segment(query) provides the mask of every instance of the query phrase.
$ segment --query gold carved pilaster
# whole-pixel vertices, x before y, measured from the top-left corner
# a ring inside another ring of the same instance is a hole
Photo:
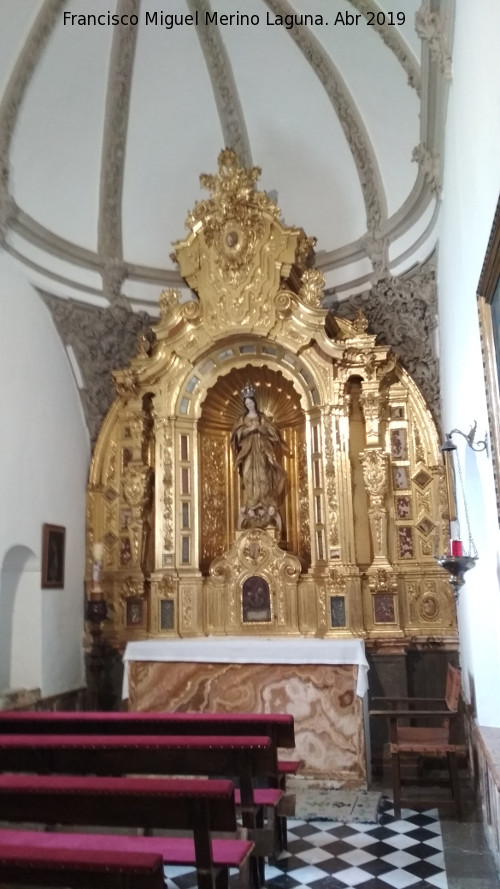
[[[309,506],[309,484],[307,450],[307,444],[305,434],[303,430],[298,430],[296,440],[297,482],[298,508],[297,507],[298,520],[298,554],[305,566],[309,567],[311,563],[311,550],[310,529]]]
[[[333,426],[335,422],[335,415],[332,407],[328,406],[323,413],[325,464],[326,496],[328,515],[328,559],[338,558],[340,551],[340,547],[338,523],[339,518],[338,509],[338,497],[336,477],[336,465],[333,438]]]
[[[179,634],[182,636],[197,636],[203,634],[203,612],[202,589],[202,579],[200,575],[199,577],[180,578],[179,583]]]
[[[147,549],[147,540],[150,529],[148,519],[148,513],[151,506],[151,500],[154,474],[150,467],[131,463],[125,469],[122,480],[122,488],[124,500],[130,508],[131,516],[128,525],[131,544],[131,566],[144,567]]]
[[[380,448],[371,448],[365,450],[360,456],[363,469],[364,482],[369,498],[369,507],[368,511],[374,555],[372,567],[388,567],[387,523],[388,519],[387,508],[388,478],[388,466],[389,456]]]
[[[380,441],[380,391],[377,383],[371,383],[363,382],[360,398],[360,405],[362,409],[365,423],[366,442],[369,448],[378,446]]]
[[[162,523],[162,558],[161,562],[162,566],[173,565],[174,559],[174,481],[173,458],[173,434],[171,422],[164,417],[159,423],[159,463],[162,481],[162,486],[160,491]]]
[[[206,572],[214,558],[221,555],[229,544],[227,506],[229,499],[227,461],[227,452],[228,448],[227,433],[215,434],[206,433],[200,437],[201,479],[201,524],[200,555],[202,572]]]

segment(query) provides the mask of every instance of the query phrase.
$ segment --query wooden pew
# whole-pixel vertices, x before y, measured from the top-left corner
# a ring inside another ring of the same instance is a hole
[[[110,776],[127,775],[197,775],[238,778],[241,801],[242,822],[255,846],[255,853],[261,875],[263,871],[263,856],[277,854],[276,824],[266,827],[263,822],[262,806],[256,803],[254,796],[254,785],[257,778],[262,777],[277,781],[277,751],[270,738],[258,736],[241,737],[237,736],[177,736],[173,737],[121,735],[0,735],[0,772],[31,772],[43,774],[90,774]],[[270,806],[272,795],[277,806],[283,792],[276,787],[264,790]]]
[[[117,734],[214,735],[258,735],[270,737],[277,747],[290,749],[295,747],[294,718],[289,714],[188,712],[98,711],[0,711],[0,732],[43,734]]]
[[[148,831],[159,829],[187,831],[188,837],[110,837],[107,849],[161,853],[165,864],[184,864],[196,867],[199,887],[205,889],[227,886],[229,868],[243,869],[253,848],[253,842],[236,838],[237,822],[233,783],[227,780],[192,779],[130,778],[46,775],[0,775],[0,820],[12,822],[35,822],[51,826],[66,825],[77,826],[142,828]],[[232,834],[227,838],[211,838],[214,831]],[[159,842],[139,842],[151,839]]]
[[[231,712],[188,712],[98,711],[55,712],[33,711],[0,711],[0,733],[69,734],[91,734],[204,735],[262,735],[270,737],[276,747],[284,749],[295,748],[294,719],[291,714]],[[286,848],[287,824],[286,815],[294,815],[294,797],[282,798],[282,811],[276,814],[276,832],[279,849]],[[278,759],[278,778],[271,783],[286,795],[286,778],[288,774],[296,774],[301,765],[300,761]],[[265,794],[259,793],[256,799],[266,806]]]
[[[125,889],[164,889],[163,858],[157,853],[115,851],[100,848],[92,849],[84,842],[74,842],[72,847],[60,848],[55,834],[38,834],[44,842],[33,843],[30,838],[38,835],[28,831],[0,831],[0,879],[2,883],[56,887],[74,887],[78,889],[95,889],[97,884],[104,889],[117,889],[121,886]]]

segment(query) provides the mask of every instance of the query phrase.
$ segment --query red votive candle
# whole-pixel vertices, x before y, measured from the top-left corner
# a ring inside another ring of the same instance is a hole
[[[451,555],[455,557],[461,557],[463,554],[463,546],[461,540],[451,540]]]

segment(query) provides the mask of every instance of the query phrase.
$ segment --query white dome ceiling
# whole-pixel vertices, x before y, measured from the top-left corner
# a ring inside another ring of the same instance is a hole
[[[222,16],[238,12],[233,0],[176,0],[175,4],[143,0],[0,0],[2,26],[0,36],[0,231],[6,248],[24,265],[26,276],[44,292],[105,306],[126,296],[133,307],[155,312],[161,288],[183,284],[170,257],[172,243],[184,235],[184,219],[196,201],[205,196],[199,185],[199,173],[215,173],[220,148],[234,147],[244,164],[263,168],[259,186],[276,198],[287,225],[298,225],[317,238],[316,264],[325,274],[327,289],[341,299],[390,273],[400,275],[430,254],[436,242],[443,112],[449,63],[445,38],[450,24],[443,21],[440,0],[393,2],[389,0],[294,0],[244,0],[238,15],[253,16],[253,24],[222,24]],[[138,25],[76,24],[107,13],[138,17]],[[198,16],[199,25],[181,24],[168,29],[160,19],[167,10],[181,16]],[[308,14],[317,22],[287,27],[285,16]],[[218,24],[206,24],[207,16],[218,15]]]

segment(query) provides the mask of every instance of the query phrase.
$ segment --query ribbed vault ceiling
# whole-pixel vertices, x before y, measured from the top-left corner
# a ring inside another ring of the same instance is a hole
[[[430,255],[436,243],[443,113],[449,69],[447,4],[436,0],[377,0],[243,0],[178,0],[167,3],[145,0],[0,0],[0,234],[5,248],[23,265],[26,276],[45,293],[100,305],[121,304],[155,313],[160,289],[182,284],[170,255],[172,242],[182,237],[186,213],[202,196],[198,174],[216,172],[218,152],[225,146],[234,148],[245,163],[263,168],[259,187],[273,194],[288,225],[298,225],[317,238],[317,264],[325,274],[327,291],[342,299],[389,275],[400,275]],[[138,16],[138,25],[65,24],[64,15],[108,15]],[[206,25],[206,14],[235,14],[237,9],[257,24]],[[199,16],[198,27],[184,23],[170,29],[161,24],[161,13]],[[323,16],[324,24],[281,26],[279,17],[304,15]],[[347,12],[357,24],[341,24]]]

